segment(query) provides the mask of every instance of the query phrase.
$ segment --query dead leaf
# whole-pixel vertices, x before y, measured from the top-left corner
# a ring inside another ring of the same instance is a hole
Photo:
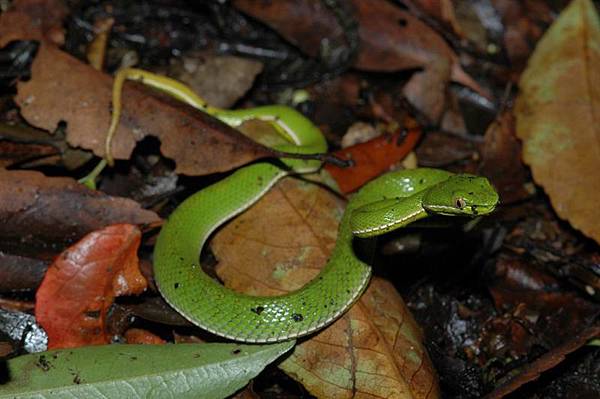
[[[504,29],[503,40],[504,48],[510,60],[513,70],[520,71],[524,68],[528,58],[533,49],[533,44],[537,42],[542,35],[545,27],[553,22],[555,17],[555,13],[546,2],[512,0],[492,0],[493,7],[502,19]]]
[[[67,122],[67,141],[73,146],[92,150],[97,156],[104,156],[104,141],[110,119],[110,107],[112,84],[111,78],[62,51],[43,38],[45,25],[41,25],[37,7],[27,7],[27,1],[17,2],[11,11],[0,15],[0,46],[12,40],[35,39],[42,41],[31,70],[32,78],[26,82],[19,82],[16,101],[24,118],[31,124],[52,132],[60,122]],[[225,171],[259,158],[273,156],[273,150],[259,145],[245,137],[236,130],[197,110],[157,94],[141,85],[127,83],[124,88],[123,99],[123,115],[113,143],[113,154],[116,159],[128,159],[136,144],[149,134],[161,139],[161,153],[177,162],[176,172],[191,175],[199,175]]]
[[[166,341],[154,334],[146,330],[137,328],[131,328],[126,331],[124,335],[127,343],[130,344],[151,344],[155,345],[162,344],[166,344]]]
[[[506,310],[523,325],[528,325],[528,333],[533,336],[528,345],[540,345],[557,344],[576,334],[582,326],[591,323],[600,313],[600,307],[592,302],[585,299],[573,292],[563,291],[558,290],[559,282],[532,261],[523,256],[518,258],[503,257],[496,262],[493,276],[488,288],[498,311]],[[482,335],[482,340],[490,342],[490,348],[502,347],[514,349],[518,346],[514,344],[498,345],[504,340],[499,334],[495,337],[491,333]],[[511,342],[514,338],[510,332],[506,340]],[[493,354],[502,356],[497,351]],[[535,321],[530,323],[527,319]],[[530,351],[532,347],[525,348]]]
[[[435,19],[451,28],[454,33],[462,37],[462,29],[456,18],[454,6],[451,0],[403,0],[406,5],[413,13],[418,12],[423,12]]]
[[[26,290],[32,290],[38,287],[47,269],[49,262],[47,261],[21,256],[8,254],[0,251],[0,292],[16,292]]]
[[[406,132],[399,131],[390,135],[383,135],[364,143],[357,144],[351,147],[340,150],[332,153],[342,159],[350,159],[354,161],[354,166],[343,168],[328,164],[324,166],[325,170],[330,173],[337,183],[342,193],[346,194],[356,190],[369,181],[383,173],[396,163],[402,160],[407,154],[411,152],[421,136],[421,129],[413,129]]]
[[[422,344],[421,333],[401,299],[390,284],[375,278],[366,292],[354,307],[334,324],[297,346],[294,354],[283,362],[281,367],[304,384],[309,391],[319,397],[350,397],[431,398],[440,396],[436,376]],[[313,184],[295,179],[284,179],[264,196],[256,205],[220,230],[212,241],[212,249],[219,261],[217,272],[228,287],[254,295],[275,295],[299,288],[318,274],[334,245],[337,233],[337,225],[342,213],[341,202],[335,196]]]
[[[590,339],[600,337],[600,325],[592,325],[566,341],[552,350],[546,353],[535,361],[526,365],[518,374],[497,388],[492,392],[484,397],[487,399],[498,399],[503,398],[516,390],[523,385],[538,378],[542,372],[552,369],[563,361],[567,355],[584,346]]]
[[[531,166],[534,180],[546,189],[556,213],[586,235],[600,242],[600,209],[596,200],[600,184],[600,120],[595,110],[600,106],[600,72],[597,67],[600,63],[600,22],[593,3],[588,0],[574,0],[561,14],[539,42],[520,81],[521,91],[516,104],[517,135],[523,140],[523,159]]]
[[[489,178],[492,182],[499,193],[503,204],[508,204],[523,200],[531,196],[531,192],[527,190],[525,186],[529,180],[527,171],[521,160],[521,146],[515,134],[515,123],[514,118],[511,112],[504,112],[489,126],[485,135],[485,139],[482,150],[482,161],[479,167],[479,173]]]
[[[426,68],[432,64],[442,60],[449,63],[451,72],[451,80],[464,85],[484,95],[484,92],[476,82],[464,72],[458,61],[458,57],[441,36],[424,23],[407,12],[385,0],[353,0],[358,15],[360,27],[361,48],[355,67],[371,71],[385,71],[390,72],[409,69]]]
[[[416,151],[420,166],[429,167],[443,167],[457,162],[475,158],[477,154],[477,149],[473,142],[459,136],[433,132],[424,136]]]
[[[356,12],[359,28],[360,47],[354,67],[368,71],[387,72],[415,69],[424,69],[415,74],[403,92],[407,99],[431,119],[434,123],[439,121],[445,108],[445,92],[449,79],[462,84],[485,96],[489,96],[460,66],[457,56],[440,35],[416,17],[385,0],[353,0],[352,4]],[[315,57],[324,43],[336,43],[344,40],[342,30],[334,14],[319,1],[309,0],[283,0],[275,2],[256,2],[245,0],[236,0],[235,5],[240,9],[267,24],[307,54]]]
[[[184,56],[173,60],[169,68],[169,75],[185,83],[193,89],[196,93],[200,93],[205,100],[214,107],[227,108],[232,107],[252,86],[256,77],[263,69],[262,63],[256,60],[228,55],[218,55],[210,53],[189,53]]]
[[[105,323],[108,311],[116,296],[138,294],[145,290],[147,283],[139,271],[137,252],[141,237],[140,231],[133,225],[120,224],[110,226],[87,235],[77,243],[63,252],[49,268],[40,287],[37,292],[35,314],[37,320],[47,332],[49,341],[48,348],[52,349],[102,344],[110,343],[111,337],[107,332]]]
[[[21,40],[34,40],[52,42],[61,46],[64,38],[62,27],[65,19],[69,11],[62,0],[15,0],[12,4],[11,8],[4,12],[0,16],[0,48],[12,41]]]
[[[258,158],[272,156],[272,150],[257,144],[234,129],[198,110],[154,92],[139,84],[125,83],[123,95],[123,115],[113,143],[113,154],[116,159],[128,159],[137,142],[150,135],[161,139],[161,152],[166,156],[177,162],[176,172],[191,175],[198,175],[219,172],[231,169]],[[70,144],[92,150],[98,156],[104,156],[104,142],[110,118],[110,102],[113,79],[57,49],[49,46],[41,46],[32,66],[32,79],[27,82],[20,82],[16,99],[22,114],[30,124],[52,131],[60,121],[67,121],[67,139]]]
[[[147,224],[160,222],[160,218],[154,212],[142,209],[136,202],[128,199],[109,196],[101,192],[88,189],[71,178],[49,177],[34,171],[12,171],[0,170],[0,239],[4,245],[11,241],[20,246],[45,246],[55,243],[62,244],[76,240],[90,232],[115,223]]]
[[[337,42],[345,42],[344,33],[341,28],[336,17],[323,2],[312,0],[284,0],[274,1],[234,0],[233,5],[237,8],[266,24],[275,30],[288,41],[298,47],[306,54],[312,57],[317,57],[322,47],[322,40],[326,39],[329,45],[335,47]]]
[[[27,143],[17,143],[9,141],[0,140],[0,168],[4,168],[25,162],[35,160],[44,159],[44,162],[49,162],[48,158],[59,158],[59,153],[57,149],[50,145]]]

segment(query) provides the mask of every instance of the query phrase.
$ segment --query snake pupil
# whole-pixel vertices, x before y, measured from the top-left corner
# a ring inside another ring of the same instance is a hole
[[[250,310],[258,315],[259,315],[264,311],[264,307],[262,306],[258,306],[255,308],[251,308]]]

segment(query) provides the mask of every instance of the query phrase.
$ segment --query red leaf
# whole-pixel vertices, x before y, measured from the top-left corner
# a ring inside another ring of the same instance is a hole
[[[395,133],[390,136],[381,136],[369,141],[359,144],[334,152],[337,157],[344,159],[350,159],[354,161],[353,167],[342,168],[329,164],[325,165],[325,168],[336,181],[342,193],[346,194],[357,189],[370,180],[378,176],[389,169],[391,165],[403,159],[414,147],[418,141],[421,135],[421,129],[410,129],[406,135],[401,131]]]
[[[155,345],[162,344],[166,344],[166,341],[154,334],[146,330],[137,328],[131,328],[125,332],[125,337],[128,344],[151,344]]]
[[[62,253],[49,268],[36,295],[36,305],[35,312],[37,320],[47,332],[49,341],[48,347],[51,349],[110,343],[110,337],[105,328],[106,316],[115,296],[140,293],[146,288],[147,282],[139,271],[137,252],[140,242],[141,234],[137,227],[127,224],[116,224],[91,233]]]

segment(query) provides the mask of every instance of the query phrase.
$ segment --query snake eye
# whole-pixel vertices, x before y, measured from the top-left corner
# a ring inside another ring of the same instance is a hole
[[[455,204],[456,208],[461,209],[462,209],[466,206],[466,202],[463,197],[459,197],[455,199]]]

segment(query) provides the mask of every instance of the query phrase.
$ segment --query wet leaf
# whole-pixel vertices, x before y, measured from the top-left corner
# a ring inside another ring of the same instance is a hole
[[[48,334],[50,349],[109,343],[111,338],[106,329],[106,321],[107,313],[116,296],[141,293],[146,287],[147,283],[139,270],[137,250],[140,243],[141,233],[134,225],[119,224],[110,226],[98,231],[90,233],[77,243],[63,252],[49,268],[36,295],[36,318]]]
[[[280,366],[294,378],[302,382],[309,391],[318,397],[370,397],[375,396],[408,398],[435,397],[439,394],[435,373],[423,347],[421,334],[412,317],[391,284],[375,278],[365,294],[341,319],[297,346],[293,355]],[[219,261],[217,273],[230,288],[256,295],[277,295],[299,288],[319,273],[335,243],[337,226],[342,212],[341,202],[330,193],[313,184],[293,179],[285,179],[266,194],[257,204],[219,231],[212,241],[212,249]]]
[[[595,111],[600,105],[600,71],[597,67],[600,63],[600,22],[593,3],[588,0],[574,0],[561,14],[539,42],[520,81],[520,91],[515,110],[518,136],[523,140],[523,159],[531,166],[534,180],[546,189],[556,213],[588,236],[600,243],[600,208],[595,200],[600,186],[600,119]]]
[[[10,240],[20,246],[43,246],[54,243],[62,244],[76,240],[90,232],[111,224],[120,223],[144,224],[157,223],[160,219],[154,212],[142,209],[136,202],[128,199],[109,196],[100,192],[88,189],[71,178],[49,177],[34,171],[12,171],[0,170],[0,238],[5,246]]]
[[[97,397],[112,398],[134,397],[139,398],[200,398],[224,398],[243,387],[267,365],[293,347],[293,341],[270,345],[206,344],[150,345],[116,345],[94,346],[65,350],[58,350],[17,357],[6,362],[11,381],[1,386],[0,398],[85,398]]]

